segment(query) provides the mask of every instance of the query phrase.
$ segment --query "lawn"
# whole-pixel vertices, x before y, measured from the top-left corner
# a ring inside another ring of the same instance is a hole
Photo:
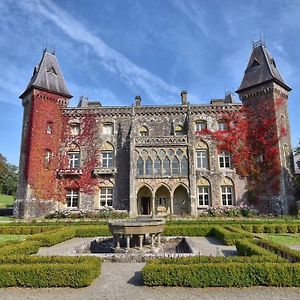
[[[27,235],[0,235],[0,244],[7,241],[21,241],[26,239]]]
[[[14,202],[13,196],[9,195],[0,194],[0,208],[12,207],[13,206],[13,202]]]
[[[274,234],[262,233],[260,234],[255,234],[258,236],[263,238],[267,240],[270,240],[274,242],[286,245],[300,245],[300,235],[299,233],[293,234],[286,233],[278,234]]]

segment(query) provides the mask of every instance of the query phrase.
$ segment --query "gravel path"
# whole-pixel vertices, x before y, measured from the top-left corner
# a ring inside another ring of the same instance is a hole
[[[300,288],[274,288],[266,287],[244,288],[207,288],[203,289],[170,287],[150,287],[142,286],[141,271],[144,265],[143,263],[114,263],[104,262],[102,268],[102,275],[94,281],[92,285],[86,288],[79,289],[63,288],[30,289],[26,288],[14,288],[0,289],[0,299],[11,300],[29,300],[33,299],[46,300],[84,300],[82,299],[91,300],[97,299],[106,300],[133,300],[176,299],[189,299],[218,300],[222,299],[235,300],[247,299],[264,300],[299,300],[300,296]]]

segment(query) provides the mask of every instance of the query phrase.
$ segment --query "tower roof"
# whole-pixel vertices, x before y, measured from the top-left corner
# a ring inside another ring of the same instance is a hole
[[[30,90],[33,88],[39,88],[48,91],[57,93],[67,97],[72,97],[68,89],[62,73],[55,54],[45,50],[44,51],[43,55],[38,65],[34,69],[32,77],[27,87],[20,97],[21,98]]]
[[[273,81],[275,82],[290,92],[291,88],[286,85],[277,68],[274,60],[271,56],[266,47],[262,42],[254,47],[240,86],[236,92],[238,93],[242,91],[251,87],[259,85],[265,83],[269,81]]]

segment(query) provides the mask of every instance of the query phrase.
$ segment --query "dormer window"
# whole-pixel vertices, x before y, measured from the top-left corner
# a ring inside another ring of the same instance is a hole
[[[183,128],[181,125],[177,125],[175,128],[175,135],[184,135]]]
[[[149,136],[149,131],[145,126],[141,126],[143,127],[140,127],[139,131],[139,135],[142,136]]]
[[[74,136],[76,136],[80,134],[80,124],[76,123],[71,123],[73,124],[70,124],[71,135]]]
[[[52,67],[48,69],[47,72],[54,75],[58,75],[57,74],[54,68],[54,67]]]
[[[113,135],[113,124],[111,123],[104,123],[103,126],[103,134],[106,135]]]

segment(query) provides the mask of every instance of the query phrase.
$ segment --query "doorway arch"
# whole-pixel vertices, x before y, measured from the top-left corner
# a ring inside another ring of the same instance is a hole
[[[189,196],[187,190],[183,185],[179,185],[175,190],[174,192],[173,201],[173,212],[175,215],[179,215],[190,214],[190,209],[191,211],[190,205],[190,201]]]
[[[171,197],[170,190],[164,185],[162,185],[156,190],[155,195],[155,202],[154,200],[155,206],[155,213],[158,215],[165,215],[170,214],[171,206]]]
[[[138,215],[151,215],[153,210],[152,205],[152,193],[149,187],[144,185],[139,190],[137,194],[137,209]]]

